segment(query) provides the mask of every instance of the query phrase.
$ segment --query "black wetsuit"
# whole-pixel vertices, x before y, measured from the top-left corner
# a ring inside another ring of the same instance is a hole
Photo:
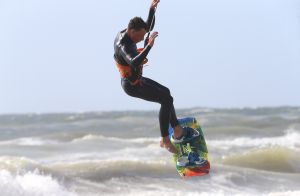
[[[131,40],[127,34],[126,29],[118,33],[114,43],[114,58],[117,63],[124,66],[130,66],[132,71],[132,75],[126,78],[122,78],[121,81],[122,87],[127,94],[131,96],[143,99],[148,101],[160,103],[161,105],[159,116],[160,128],[161,132],[161,136],[164,137],[169,135],[168,131],[169,123],[174,127],[179,124],[178,122],[173,104],[173,99],[168,88],[146,77],[142,77],[139,71],[139,67],[142,63],[148,54],[151,49],[151,45],[146,45],[144,49],[141,53],[138,53],[136,44]],[[150,27],[154,15],[154,10],[150,9],[147,22],[147,32],[154,27]],[[134,85],[133,82],[139,79],[139,83]]]

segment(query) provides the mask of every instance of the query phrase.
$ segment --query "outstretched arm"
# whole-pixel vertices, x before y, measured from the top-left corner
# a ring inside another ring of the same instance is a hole
[[[150,7],[150,8],[147,21],[147,31],[151,31],[154,27],[155,21],[155,11],[157,7],[159,2],[161,1],[159,0],[152,0]]]
[[[147,23],[147,28],[146,30],[148,33],[144,43],[144,47],[145,46],[147,45],[149,41],[150,31],[152,31],[154,27],[155,23],[155,12],[159,2],[161,1],[159,0],[152,0],[148,16]]]

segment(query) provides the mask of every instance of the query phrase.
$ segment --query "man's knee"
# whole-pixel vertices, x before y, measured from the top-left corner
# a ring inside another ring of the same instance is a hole
[[[169,105],[173,104],[173,98],[169,93],[168,95],[164,97],[162,103],[163,101],[163,104]]]

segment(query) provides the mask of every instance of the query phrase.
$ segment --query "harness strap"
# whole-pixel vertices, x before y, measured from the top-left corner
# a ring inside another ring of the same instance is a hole
[[[129,77],[133,76],[132,75],[132,68],[128,65],[122,65],[116,62],[116,65],[119,71],[120,75],[122,79],[126,79],[132,84],[130,85],[135,85],[140,84],[140,82],[141,74],[139,74],[137,79],[134,81],[129,80]],[[142,69],[142,65],[141,64],[140,69]]]
[[[149,61],[147,60],[149,59],[145,58],[142,63],[142,64],[138,66],[138,76],[136,80],[135,81],[131,81],[129,80],[129,77],[133,76],[132,75],[132,68],[128,65],[123,65],[116,62],[116,66],[119,71],[120,75],[122,79],[128,79],[128,81],[130,81],[131,85],[135,85],[140,84],[140,77],[141,79],[144,64],[145,64]],[[138,50],[137,48],[137,52],[142,52],[143,48],[139,48]]]

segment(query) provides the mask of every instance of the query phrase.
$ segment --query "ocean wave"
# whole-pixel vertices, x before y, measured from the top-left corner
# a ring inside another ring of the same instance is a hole
[[[261,170],[272,171],[277,172],[296,173],[300,173],[300,161],[299,152],[285,147],[276,146],[278,147],[274,147],[261,149],[252,150],[248,152],[240,154],[231,155],[223,157],[222,162],[223,164],[251,168]]]
[[[60,182],[56,179],[49,175],[45,175],[36,170],[32,172],[27,172],[23,174],[14,174],[9,171],[5,170],[0,170],[0,188],[2,196],[55,196],[59,195],[70,196],[75,196],[78,195],[69,190],[64,186],[63,182]]]
[[[241,137],[233,139],[223,140],[209,140],[207,141],[208,145],[226,150],[230,150],[230,149],[242,147],[245,148],[245,147],[252,148],[264,148],[269,147],[280,146],[287,147],[293,149],[300,149],[300,132],[296,130],[292,129],[289,129],[285,131],[285,135],[280,136],[276,137],[253,138],[247,137]]]
[[[25,146],[36,146],[51,145],[58,144],[58,142],[51,140],[47,140],[42,138],[36,137],[23,137],[25,138],[20,138],[11,140],[3,141],[0,142],[0,145],[8,145]]]
[[[155,177],[170,175],[177,175],[175,172],[175,165],[171,164],[168,162],[159,160],[157,161],[133,160],[87,160],[83,161],[72,162],[66,163],[67,162],[62,163],[57,163],[50,166],[52,170],[64,172],[68,174],[68,176],[80,177],[84,179],[88,179],[94,181],[101,181],[113,178],[121,178],[131,176],[145,176],[150,177],[157,176]]]
[[[124,190],[125,193],[121,194],[123,196],[141,196],[139,195],[148,196],[158,195],[169,196],[183,196],[181,195],[190,196],[298,196],[300,195],[300,191],[288,191],[265,193],[259,193],[259,191],[251,191],[251,193],[248,189],[248,192],[240,190],[241,191],[235,190],[220,190],[220,187],[213,187],[217,189],[215,190],[213,189],[209,191],[198,190],[192,187],[188,190],[180,190],[172,189],[152,190],[154,188],[152,187],[149,188],[145,187],[144,190],[135,190],[129,191],[127,194]],[[116,193],[117,194],[108,194],[111,195],[121,195]]]
[[[65,154],[63,153],[47,158],[42,159],[48,163],[55,163],[59,162],[62,163],[66,163],[82,161],[104,161],[108,160],[113,161],[122,161],[131,160],[135,161],[137,160],[146,162],[155,160],[156,161],[160,161],[171,162],[172,156],[165,150],[160,148],[158,144],[152,144],[145,146],[134,145],[129,147],[125,147],[121,145],[120,149],[118,143],[118,149],[99,149],[94,151],[84,152],[67,153]]]
[[[94,160],[74,160],[67,162],[57,162],[50,164],[44,165],[30,159],[23,157],[0,157],[0,170],[5,170],[16,174],[20,173],[32,172],[36,170],[40,171],[46,174],[55,176],[59,178],[59,174],[63,174],[69,176],[79,177],[79,176],[83,178],[100,180],[113,178],[114,177],[120,177],[128,175],[156,175],[158,176],[163,173],[174,173],[174,169],[175,167],[172,162],[165,160],[141,160],[137,158],[132,160],[131,158],[125,159],[125,158],[117,160],[118,159]]]
[[[145,138],[147,137],[135,138],[125,138],[111,137],[98,134],[98,135],[91,134],[88,134],[69,140],[64,141],[60,140],[49,139],[38,137],[26,137],[9,140],[0,141],[0,146],[9,146],[7,145],[13,146],[11,145],[18,146],[36,146],[55,145],[64,144],[69,142],[75,144],[86,142],[93,142],[102,141],[124,143],[146,144],[147,145],[159,142],[160,138],[158,137],[155,138],[151,137]]]
[[[131,143],[146,144],[156,143],[159,142],[159,137],[153,138],[136,138],[130,139],[114,137],[110,137],[101,135],[99,135],[88,134],[81,137],[73,139],[71,142],[75,143],[79,143],[85,141],[103,140],[107,141]]]
[[[39,168],[41,169],[41,167],[39,163],[33,160],[29,159],[25,157],[19,157],[5,156],[1,156],[0,159],[0,169],[8,170],[12,172],[25,171],[33,170]]]
[[[14,162],[15,167],[18,168],[16,162],[21,162],[18,172],[11,171],[9,168],[0,168],[0,188],[6,192],[1,192],[1,196],[27,196],[62,195],[67,196],[72,195],[121,195],[152,195],[180,195],[184,194],[189,195],[246,195],[249,191],[255,195],[269,195],[270,189],[275,196],[279,194],[280,188],[276,188],[279,183],[283,186],[297,187],[297,181],[299,177],[288,174],[272,173],[265,171],[234,167],[222,164],[214,164],[211,171],[211,175],[199,178],[194,178],[184,181],[182,181],[177,173],[173,162],[165,160],[140,160],[137,158],[133,160],[130,158],[122,160],[88,160],[64,162],[58,162],[50,164],[38,163],[30,159],[14,157],[1,157],[0,162],[10,162]],[[259,184],[262,182],[267,183],[271,189],[265,188],[265,184]],[[300,189],[289,188],[290,192]],[[257,190],[258,189],[264,193],[260,194]],[[26,164],[31,165],[29,169]],[[254,182],[249,184],[249,181]]]
[[[300,191],[284,191],[280,192],[272,192],[264,195],[267,196],[298,196],[300,195]]]
[[[117,153],[118,152],[113,152],[110,156],[108,152],[106,155],[100,153],[96,154],[83,154],[82,157],[71,155],[63,160],[59,158],[55,158],[52,162],[40,162],[24,157],[18,157],[4,156],[0,157],[0,170],[6,170],[16,174],[20,172],[22,173],[31,172],[37,169],[38,170],[46,174],[52,175],[61,178],[67,175],[76,177],[80,176],[84,178],[101,180],[102,179],[108,179],[114,177],[122,177],[130,174],[135,175],[156,175],[158,176],[163,173],[167,173],[175,169],[170,157],[167,159],[161,159],[161,156],[156,160],[151,157],[136,155],[132,154],[132,152],[137,150],[131,149],[125,149]],[[124,154],[124,156],[116,156]]]

